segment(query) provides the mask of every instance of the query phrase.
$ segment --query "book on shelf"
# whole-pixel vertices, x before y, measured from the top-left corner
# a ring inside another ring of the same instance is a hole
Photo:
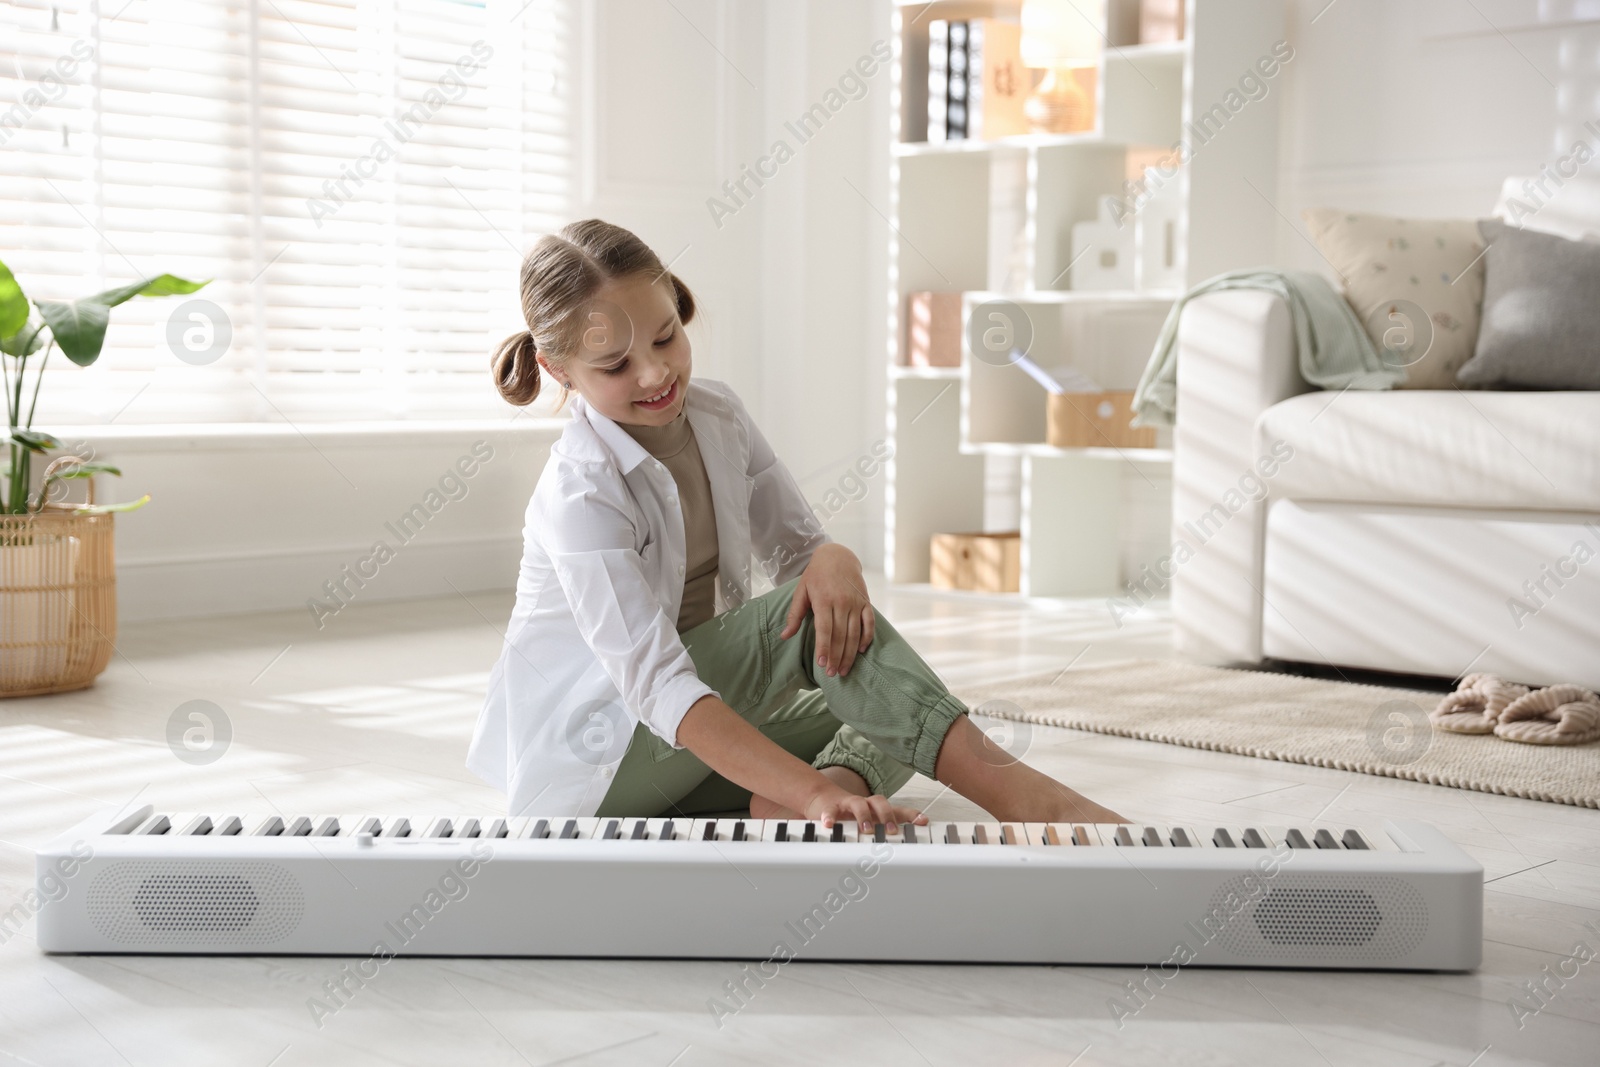
[[[1020,24],[989,18],[962,20],[933,20],[929,26],[928,83],[928,142],[991,139],[1029,132],[1022,108],[1032,83],[1031,71],[1022,66],[1020,54]]]

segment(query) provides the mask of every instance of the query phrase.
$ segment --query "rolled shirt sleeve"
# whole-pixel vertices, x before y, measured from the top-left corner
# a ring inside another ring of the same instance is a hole
[[[700,679],[690,656],[645,574],[644,559],[635,546],[635,530],[627,503],[627,488],[615,471],[591,468],[569,474],[557,483],[561,521],[544,523],[545,547],[581,633],[619,693],[628,712],[675,748],[683,747],[676,741],[677,728],[691,706],[705,695],[720,696]],[[644,551],[661,551],[659,542]]]

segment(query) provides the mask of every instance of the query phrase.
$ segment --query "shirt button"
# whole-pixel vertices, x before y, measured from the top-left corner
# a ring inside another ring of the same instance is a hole
[[[685,571],[685,566],[681,563],[677,568],[677,573],[680,577],[684,575]]]
[[[670,496],[668,500],[669,505],[676,507],[678,504],[678,498],[675,496]]]
[[[602,768],[602,777],[609,778],[613,777],[614,769],[610,766],[606,766]]]

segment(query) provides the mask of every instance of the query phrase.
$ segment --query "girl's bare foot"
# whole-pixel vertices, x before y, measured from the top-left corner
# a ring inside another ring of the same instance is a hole
[[[1093,802],[1059,782],[1027,766],[995,744],[964,714],[953,723],[943,742],[936,763],[937,779],[978,804],[1000,821],[1049,822],[1118,823],[1129,821],[1116,812]]]

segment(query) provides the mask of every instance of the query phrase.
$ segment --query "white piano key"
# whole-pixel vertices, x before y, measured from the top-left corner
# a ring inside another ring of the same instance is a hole
[[[467,817],[457,821],[454,837],[460,839],[478,838],[482,833],[482,823],[478,818]]]
[[[552,820],[546,818],[528,817],[527,821],[517,836],[521,838],[536,840],[545,840],[550,838],[560,829],[559,822],[552,830]]]
[[[310,836],[323,837],[338,836],[342,825],[336,816],[323,816],[316,818],[314,828]]]
[[[208,815],[198,814],[186,822],[179,834],[183,836],[202,836],[210,834],[213,827],[212,819]]]
[[[309,836],[314,824],[309,816],[290,816],[282,836],[288,837]]]
[[[171,827],[171,821],[168,815],[161,813],[154,813],[133,832],[138,835],[160,835],[168,833]]]
[[[274,814],[261,817],[254,824],[249,832],[251,836],[276,836],[281,835],[285,827],[284,820],[279,816]]]
[[[680,841],[685,839],[685,828],[687,824],[683,819],[659,817],[646,820],[647,825],[646,836],[647,840],[662,841],[660,840]]]
[[[241,817],[234,815],[222,816],[213,831],[214,836],[236,836],[241,834],[243,827]]]
[[[426,838],[447,838],[451,836],[453,825],[451,818],[441,816],[433,818],[427,822],[427,828],[423,835]]]

